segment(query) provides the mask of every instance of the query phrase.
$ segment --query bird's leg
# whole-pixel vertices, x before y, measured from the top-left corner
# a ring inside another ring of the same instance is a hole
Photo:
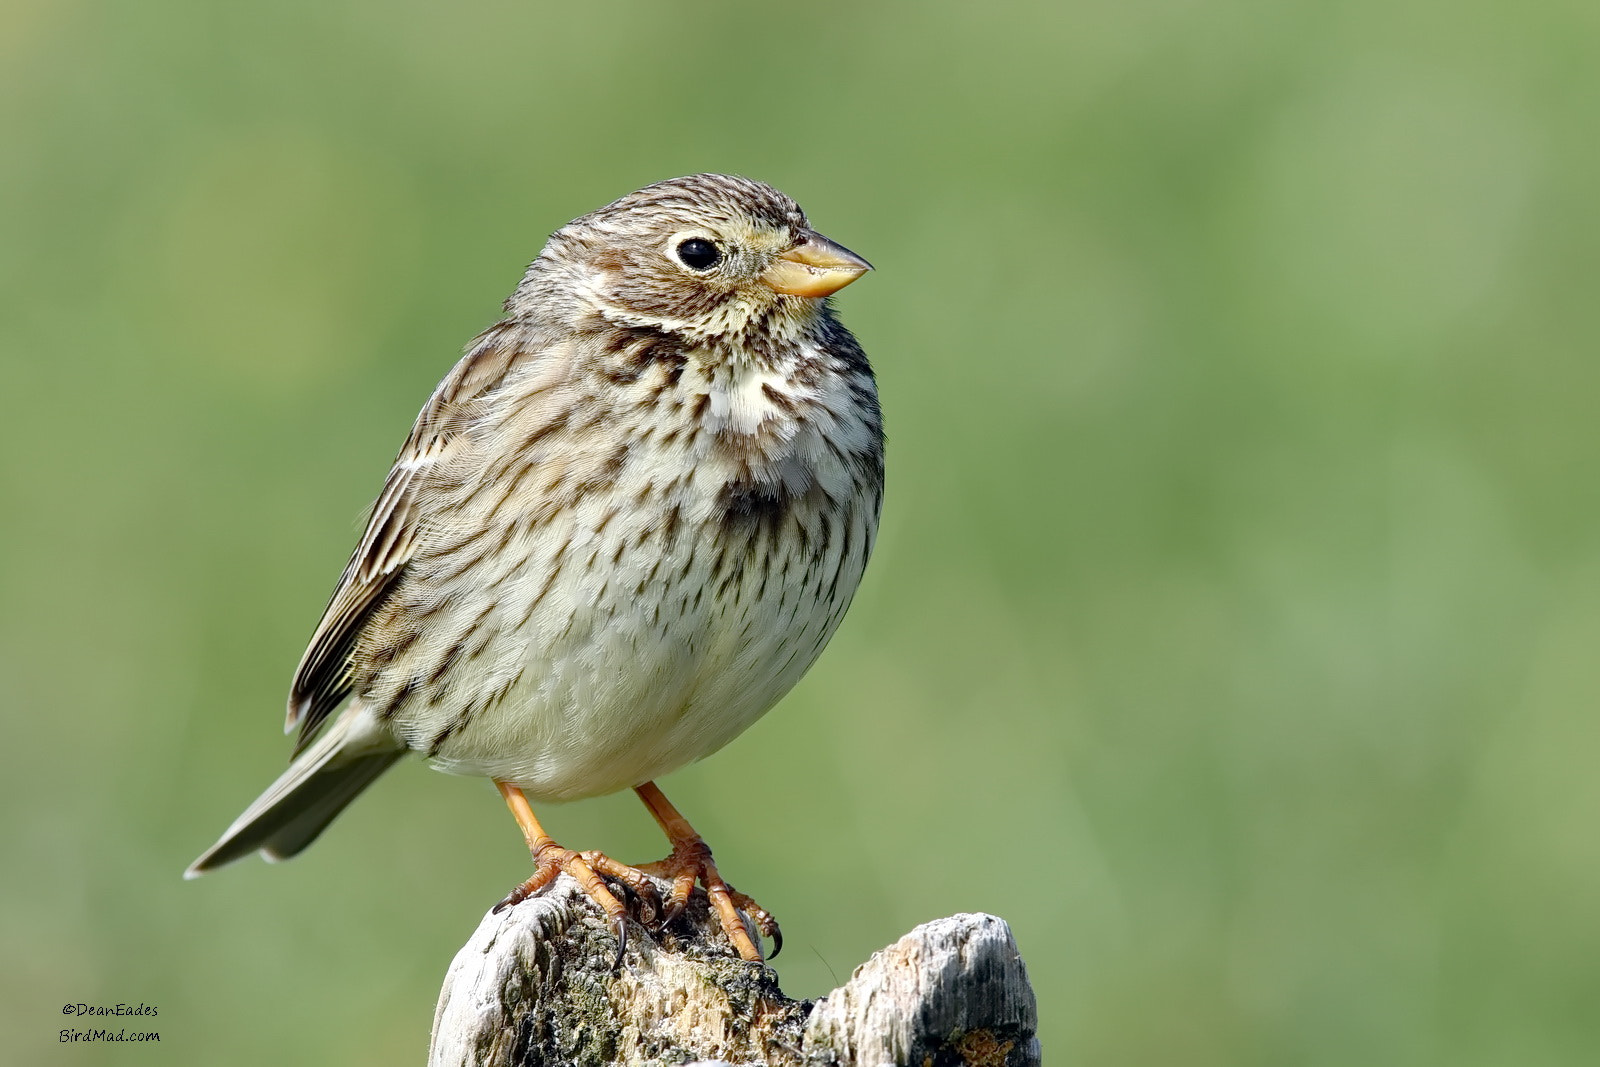
[[[617,961],[619,965],[626,946],[626,908],[607,887],[602,876],[617,879],[636,892],[644,902],[647,912],[653,912],[654,887],[642,874],[597,852],[579,853],[561,846],[545,833],[520,789],[495,779],[496,785],[522,830],[535,865],[535,873],[494,907],[495,914],[519,903],[543,889],[563,871],[573,877],[584,891],[602,910],[609,920],[618,942]]]
[[[748,914],[762,934],[774,941],[774,958],[782,948],[781,931],[775,919],[746,895],[735,890],[722,879],[713,861],[710,848],[652,781],[634,788],[672,844],[672,851],[665,860],[644,865],[641,869],[671,880],[673,887],[666,903],[665,918],[670,921],[684,910],[696,879],[704,886],[724,931],[739,954],[747,961],[760,962],[763,958],[759,947],[751,938],[741,914]]]

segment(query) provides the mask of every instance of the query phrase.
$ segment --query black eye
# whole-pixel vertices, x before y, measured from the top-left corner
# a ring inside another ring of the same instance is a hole
[[[693,270],[702,271],[711,269],[721,260],[722,254],[715,244],[702,238],[690,238],[683,241],[677,246],[676,253],[682,263]]]

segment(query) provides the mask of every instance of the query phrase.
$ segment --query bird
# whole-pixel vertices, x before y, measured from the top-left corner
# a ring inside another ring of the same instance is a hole
[[[555,230],[504,305],[504,317],[473,340],[421,409],[291,681],[285,732],[299,731],[289,766],[185,872],[191,878],[257,852],[274,862],[302,852],[352,800],[404,755],[417,752],[439,771],[491,778],[521,828],[534,871],[495,907],[511,907],[569,873],[610,922],[622,960],[630,893],[649,903],[653,874],[669,885],[656,917],[671,922],[701,884],[732,947],[744,960],[763,961],[761,935],[782,946],[777,920],[723,879],[705,842],[654,782],[722,748],[776,704],[815,663],[848,609],[874,547],[884,491],[884,431],[876,379],[862,347],[833,311],[831,296],[873,268],[866,260],[816,231],[796,201],[762,181],[704,172],[650,184]],[[666,859],[637,867],[555,843],[529,803],[564,802],[633,789],[669,839]]]

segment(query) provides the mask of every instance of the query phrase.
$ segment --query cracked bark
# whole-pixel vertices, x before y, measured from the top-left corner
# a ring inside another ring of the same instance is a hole
[[[687,913],[668,929],[652,932],[630,922],[628,952],[620,970],[611,970],[616,944],[599,913],[564,875],[544,893],[498,915],[488,914],[450,966],[436,1011],[429,1067],[529,1067],[549,1065],[741,1064],[948,1067],[1029,1067],[1040,1063],[1035,998],[1007,923],[993,915],[960,914],[921,925],[856,968],[849,982],[817,1001],[795,1001],[782,994],[772,969],[740,960],[728,945],[698,889]]]

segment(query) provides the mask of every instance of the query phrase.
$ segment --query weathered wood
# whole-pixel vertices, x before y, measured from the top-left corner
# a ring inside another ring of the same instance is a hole
[[[848,983],[817,1002],[790,1000],[780,990],[772,969],[743,961],[732,952],[698,891],[686,915],[666,929],[652,932],[630,923],[629,946],[622,968],[612,971],[615,942],[593,905],[564,876],[541,895],[499,914],[487,914],[449,969],[435,1016],[429,1067],[530,1067],[534,1065],[765,1064],[770,1066],[907,1064],[917,1067],[1024,1067],[1040,1063],[1035,998],[1007,923],[991,915],[961,914],[922,925],[857,968]]]

